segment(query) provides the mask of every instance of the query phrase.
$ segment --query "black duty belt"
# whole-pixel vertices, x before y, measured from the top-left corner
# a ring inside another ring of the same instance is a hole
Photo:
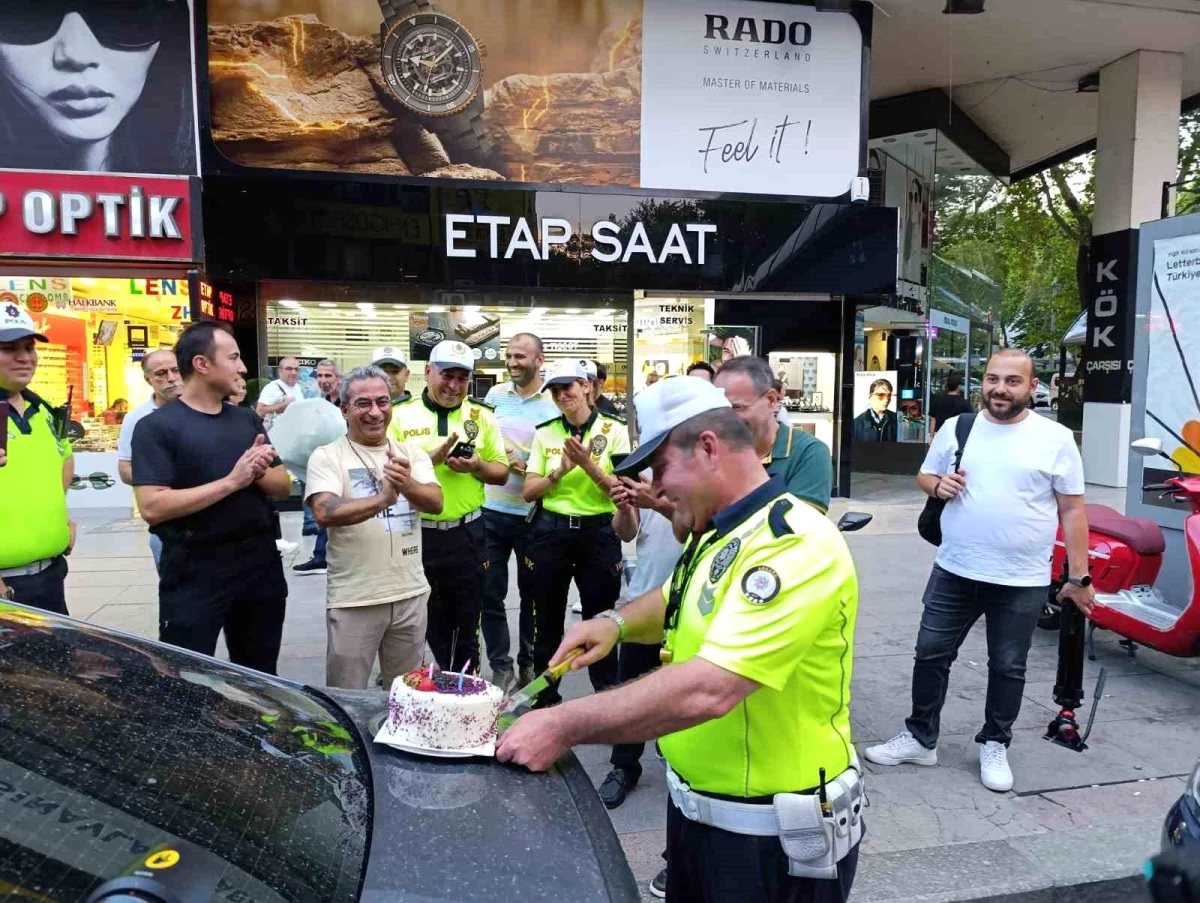
[[[572,530],[589,529],[605,525],[611,526],[613,514],[579,515],[565,515],[543,509],[538,516],[539,523]]]

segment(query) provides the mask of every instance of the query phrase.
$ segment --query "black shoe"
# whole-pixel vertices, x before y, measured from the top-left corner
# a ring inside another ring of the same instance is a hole
[[[650,882],[649,891],[655,898],[665,899],[667,887],[667,868],[664,867]]]
[[[635,787],[640,777],[627,769],[618,767],[612,769],[599,788],[599,795],[605,806],[609,809],[614,809],[623,804],[629,791]]]
[[[534,668],[531,664],[524,664],[519,666],[518,680],[520,687],[524,687],[531,683],[536,679],[537,675]]]
[[[302,536],[306,537],[311,536],[316,536],[320,533],[320,528],[315,526],[311,527],[302,527]]]
[[[293,566],[292,571],[303,574],[324,574],[328,572],[327,563],[323,562],[318,562],[314,559],[311,559],[305,563]]]

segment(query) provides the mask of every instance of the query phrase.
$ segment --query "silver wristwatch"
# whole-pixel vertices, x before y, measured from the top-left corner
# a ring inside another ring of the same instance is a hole
[[[617,624],[619,632],[618,641],[623,643],[626,633],[626,622],[622,615],[618,613],[615,609],[610,609],[596,614],[594,619],[605,618],[612,620]]]

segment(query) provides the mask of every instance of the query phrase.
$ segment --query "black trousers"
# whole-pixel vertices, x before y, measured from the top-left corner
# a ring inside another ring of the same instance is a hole
[[[424,570],[431,587],[428,614],[427,641],[439,668],[450,671],[460,670],[468,664],[474,669],[480,662],[479,630],[484,578],[488,566],[484,520],[480,517],[471,522],[445,531],[425,529],[422,536]]]
[[[485,508],[483,513],[486,535],[486,551],[489,564],[486,571],[482,604],[482,631],[488,658],[493,671],[513,670],[510,636],[505,603],[508,591],[508,562],[515,552],[517,563],[517,578],[520,603],[517,665],[532,666],[533,622],[529,570],[523,563],[527,553],[529,528],[525,516],[493,511]]]
[[[617,684],[623,684],[649,673],[660,665],[660,644],[623,643],[618,647],[619,657]],[[644,751],[644,742],[613,745],[610,761],[614,767],[620,767],[631,773],[635,779],[641,778],[642,770],[640,759]]]
[[[65,557],[61,555],[56,557],[46,569],[36,574],[3,578],[6,585],[13,590],[15,602],[57,614],[68,615],[65,598],[65,579],[68,573],[68,567]]]
[[[585,619],[614,606],[619,595],[622,560],[621,544],[608,519],[592,522],[575,529],[560,524],[543,512],[535,520],[529,537],[527,565],[530,569],[534,619],[534,668],[539,672],[545,670],[562,641],[570,584],[573,578],[578,589]],[[589,677],[595,690],[600,691],[615,685],[617,677],[617,655],[611,654],[589,668]],[[552,705],[562,700],[555,683],[539,697],[538,706]]]
[[[276,674],[286,608],[287,588],[281,560],[272,534],[243,541],[216,545],[198,545],[165,540],[160,565],[159,605],[160,610],[159,641],[204,654],[215,655],[219,633],[224,632],[231,662],[269,674]]]
[[[788,861],[778,837],[760,837],[733,833],[689,820],[668,799],[667,838],[667,900],[679,903],[842,903],[849,898],[857,867],[859,849],[858,845],[840,862],[838,880],[820,880],[788,876]]]

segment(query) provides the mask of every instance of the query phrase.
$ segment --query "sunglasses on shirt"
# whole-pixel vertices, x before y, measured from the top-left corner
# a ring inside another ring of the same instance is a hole
[[[97,490],[101,490],[110,488],[114,486],[116,482],[108,473],[96,472],[83,477],[78,474],[73,475],[70,484],[71,489],[81,490],[90,487]]]
[[[50,40],[58,33],[66,16],[73,11],[81,16],[99,43],[108,49],[131,50],[146,48],[162,40],[173,12],[182,9],[177,0],[6,0],[0,15],[0,43],[18,45],[36,45]]]

